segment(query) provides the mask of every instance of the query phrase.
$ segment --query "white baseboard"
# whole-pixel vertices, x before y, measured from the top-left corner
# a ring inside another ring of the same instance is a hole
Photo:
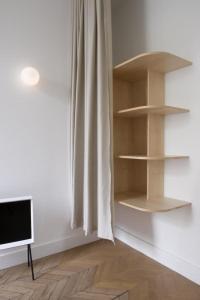
[[[120,227],[116,226],[115,229],[115,237],[126,244],[142,253],[147,256],[167,267],[187,278],[192,281],[198,284],[200,284],[200,267],[195,265],[176,256],[147,242],[136,237],[129,232]]]
[[[37,259],[40,258],[57,253],[79,246],[93,242],[97,240],[98,240],[96,233],[93,234],[88,236],[83,235],[85,234],[74,235],[60,240],[52,241],[47,243],[36,245],[32,244],[32,251],[33,259]],[[7,253],[3,252],[0,256],[0,270],[21,264],[27,261],[27,251],[26,247],[19,247],[15,250],[10,251]]]

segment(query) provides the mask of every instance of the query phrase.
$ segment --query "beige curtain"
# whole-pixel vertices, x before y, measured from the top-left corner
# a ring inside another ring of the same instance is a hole
[[[73,29],[72,36],[72,77],[71,86],[70,109],[71,122],[70,126],[71,136],[71,181],[72,217],[71,222],[72,228],[82,227],[87,235],[97,229],[98,237],[113,240],[112,221],[112,202],[113,198],[112,169],[112,66],[111,5],[110,0],[71,0],[72,10],[72,25]]]

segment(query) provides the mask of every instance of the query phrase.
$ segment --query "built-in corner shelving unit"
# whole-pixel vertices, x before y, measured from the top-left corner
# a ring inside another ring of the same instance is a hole
[[[164,119],[165,115],[179,113],[186,113],[189,109],[169,106],[165,106],[164,95],[164,79],[165,73],[169,72],[191,65],[191,62],[171,54],[163,52],[154,52],[140,55],[119,65],[114,68],[114,165],[114,178],[115,200],[121,204],[134,209],[147,212],[158,212],[167,211],[185,206],[190,205],[190,202],[164,197],[164,161],[167,159],[188,159],[187,155],[164,155]]]

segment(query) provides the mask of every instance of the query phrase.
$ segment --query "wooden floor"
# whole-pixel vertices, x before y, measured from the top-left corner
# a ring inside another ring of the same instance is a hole
[[[57,300],[55,299],[68,300],[102,300],[106,299],[131,300],[200,300],[200,287],[190,281],[150,259],[140,253],[117,241],[115,247],[112,243],[105,241],[99,241],[89,245],[80,247],[75,249],[51,256],[35,261],[35,271],[37,279],[32,282],[30,271],[25,264],[5,270],[0,271],[0,300],[9,299],[23,300],[30,299],[36,299],[41,300],[46,299]]]

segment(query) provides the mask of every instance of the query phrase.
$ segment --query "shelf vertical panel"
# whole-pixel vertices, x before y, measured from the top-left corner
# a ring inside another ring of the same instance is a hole
[[[159,115],[148,114],[147,127],[147,155],[150,156],[164,156],[164,117]]]
[[[165,97],[164,99],[165,93],[165,74],[152,71],[149,70],[147,73],[147,105],[164,105],[165,103]]]
[[[160,115],[148,114],[147,127],[147,156],[155,156],[164,155],[164,117]],[[160,197],[163,197],[164,193],[164,161],[147,161],[147,200]],[[164,97],[165,93],[164,85],[165,87],[164,78],[164,74],[152,71],[148,71],[147,80],[147,105],[164,105],[165,101]]]
[[[160,198],[160,199],[163,198],[164,192],[164,161],[148,161],[147,164],[147,200],[157,199]]]

